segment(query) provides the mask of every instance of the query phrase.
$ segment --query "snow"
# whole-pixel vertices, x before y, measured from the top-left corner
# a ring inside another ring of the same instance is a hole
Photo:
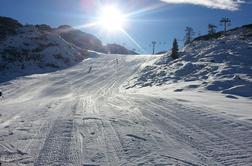
[[[156,61],[161,58],[156,56],[108,55],[98,54],[93,52],[93,56],[74,66],[54,72],[24,76],[0,84],[0,88],[5,97],[0,100],[0,162],[4,165],[69,165],[82,165],[86,166],[95,165],[109,166],[114,165],[183,165],[187,166],[198,165],[249,165],[252,161],[252,146],[251,99],[239,96],[229,97],[221,93],[206,90],[202,88],[200,93],[198,87],[202,81],[178,81],[179,86],[172,84],[141,88],[136,87],[125,90],[125,85],[130,85],[132,79],[149,66],[154,66]],[[196,64],[184,63],[180,66],[193,66]],[[174,92],[179,87],[185,87],[179,92]],[[179,70],[180,76],[185,74],[183,70]],[[92,66],[92,71],[88,74],[89,66]],[[115,63],[117,58],[120,64]]]
[[[213,41],[195,41],[181,50],[179,59],[173,60],[167,55],[113,55],[83,50],[67,42],[56,33],[43,31],[33,26],[23,26],[16,35],[10,36],[0,44],[0,51],[21,51],[28,59],[18,61],[19,56],[13,61],[6,63],[5,59],[0,59],[0,67],[5,66],[0,72],[0,91],[4,94],[0,101],[0,165],[8,166],[23,165],[28,166],[57,165],[110,166],[125,165],[129,166],[142,165],[183,165],[187,166],[210,165],[250,165],[252,161],[252,99],[252,84],[251,51],[252,45],[251,30],[242,28],[229,32],[228,36],[223,36]],[[37,54],[42,56],[36,59]]]
[[[252,120],[252,113],[251,109],[252,103],[251,99],[243,97],[232,95],[221,94],[217,92],[210,91],[206,91],[203,89],[199,90],[195,89],[200,86],[198,81],[194,81],[193,83],[191,82],[172,84],[160,87],[158,86],[153,87],[135,88],[124,90],[126,93],[130,93],[143,95],[148,94],[149,96],[165,98],[174,100],[181,103],[185,105],[189,105],[199,107],[206,108],[210,111],[228,115],[229,116],[235,117],[241,120],[248,120],[248,121]],[[178,89],[178,87],[186,87],[183,89]]]
[[[145,64],[143,68],[130,82],[127,86],[127,88],[153,86],[158,86],[188,82],[199,81],[197,88],[200,89],[209,90],[223,93],[224,94],[234,95],[252,98],[252,72],[251,63],[252,65],[251,50],[252,46],[251,29],[247,28],[239,28],[236,30],[230,31],[227,36],[223,36],[217,39],[209,40],[207,41],[197,40],[183,48],[180,53],[180,58],[175,60],[171,59],[170,54],[164,55],[151,64]],[[187,87],[178,87],[178,89],[183,89]]]
[[[26,75],[38,73],[42,73],[51,72],[71,66],[76,64],[82,61],[83,59],[88,57],[88,51],[79,48],[67,42],[63,39],[55,32],[50,32],[41,30],[35,26],[31,25],[27,25],[19,28],[17,34],[12,36],[9,36],[4,40],[0,42],[0,71],[1,73],[0,78],[0,82],[8,81],[16,77]]]

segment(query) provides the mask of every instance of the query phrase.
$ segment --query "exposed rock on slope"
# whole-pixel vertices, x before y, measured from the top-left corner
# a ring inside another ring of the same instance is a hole
[[[0,41],[5,39],[8,35],[12,35],[16,34],[16,30],[21,27],[23,26],[17,21],[13,19],[6,17],[1,17],[0,15]]]

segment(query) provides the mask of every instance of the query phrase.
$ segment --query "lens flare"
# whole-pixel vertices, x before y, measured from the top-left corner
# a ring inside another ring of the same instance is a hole
[[[125,16],[124,16],[119,9],[114,6],[106,6],[102,9],[101,14],[99,18],[99,21],[98,21],[102,27],[103,28],[108,31],[117,31],[122,30],[125,24],[125,20],[126,20]]]

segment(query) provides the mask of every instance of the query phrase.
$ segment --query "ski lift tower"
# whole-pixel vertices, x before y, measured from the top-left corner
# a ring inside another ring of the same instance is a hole
[[[227,27],[230,26],[231,26],[231,20],[229,18],[225,17],[221,19],[220,22],[222,26],[223,24],[224,28],[224,33],[225,35],[227,31]]]
[[[155,53],[155,47],[157,43],[156,41],[152,41],[153,51],[153,56]]]

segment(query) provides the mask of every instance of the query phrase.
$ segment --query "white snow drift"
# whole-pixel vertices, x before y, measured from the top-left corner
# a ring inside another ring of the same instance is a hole
[[[155,62],[144,67],[139,74],[132,79],[129,84],[126,85],[127,88],[136,87],[171,85],[177,86],[177,91],[192,89],[205,90],[205,89],[232,95],[236,95],[246,97],[252,97],[252,67],[251,69],[252,60],[251,56],[252,50],[252,40],[251,36],[252,32],[251,27],[249,28],[243,27],[229,32],[227,36],[222,36],[216,39],[208,40],[197,40],[192,43],[181,50],[179,59],[175,60],[172,59],[169,54],[161,57]]]

